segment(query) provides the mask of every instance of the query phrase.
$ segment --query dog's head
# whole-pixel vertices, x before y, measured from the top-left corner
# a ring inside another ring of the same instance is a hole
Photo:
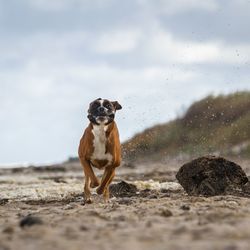
[[[91,122],[97,125],[101,125],[102,124],[106,125],[110,123],[114,120],[116,111],[122,109],[122,106],[116,101],[110,101],[106,99],[99,98],[90,103],[88,111],[88,118],[90,121]]]

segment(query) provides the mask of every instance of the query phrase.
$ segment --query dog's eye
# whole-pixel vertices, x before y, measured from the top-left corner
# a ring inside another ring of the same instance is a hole
[[[96,109],[97,108],[101,105],[100,104],[96,102],[92,104],[92,108]]]
[[[104,103],[104,106],[108,109],[112,109],[112,107],[110,103]]]

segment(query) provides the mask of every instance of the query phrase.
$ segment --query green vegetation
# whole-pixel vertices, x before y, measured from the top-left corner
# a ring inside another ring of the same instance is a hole
[[[146,157],[159,157],[164,156],[175,157],[183,154],[193,156],[198,156],[206,154],[222,154],[226,156],[235,156],[250,157],[250,92],[238,92],[230,95],[210,96],[200,101],[194,103],[187,111],[183,117],[162,125],[158,125],[148,129],[141,133],[136,135],[131,139],[123,144],[123,153],[125,158],[132,159]]]

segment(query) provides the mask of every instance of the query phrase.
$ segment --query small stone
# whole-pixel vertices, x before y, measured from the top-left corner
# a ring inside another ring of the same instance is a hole
[[[159,190],[161,191],[159,192],[164,193],[169,193],[169,190],[164,188],[163,188]]]
[[[2,232],[8,234],[12,234],[14,232],[14,228],[9,226],[9,227],[4,228]]]
[[[246,194],[250,194],[250,182],[247,182],[243,187],[242,189],[244,193],[245,192]]]
[[[83,231],[88,231],[88,228],[86,226],[82,225],[81,227],[80,225],[80,230]]]
[[[230,246],[226,246],[225,249],[226,250],[237,250],[238,249],[236,245],[228,245]]]
[[[158,199],[158,196],[155,194],[151,194],[147,197],[150,199]]]
[[[118,216],[115,218],[116,221],[123,222],[127,220],[126,216],[122,215]]]
[[[130,205],[134,202],[129,198],[125,197],[126,198],[123,198],[119,200],[118,199],[118,204],[126,205]]]
[[[147,228],[151,228],[153,224],[152,221],[147,221],[145,225]]]
[[[0,200],[0,205],[4,205],[8,203],[9,201],[9,199],[5,198],[1,199]]]
[[[74,209],[74,206],[70,204],[68,204],[62,209],[66,210],[70,210]]]
[[[184,204],[185,205],[183,205],[179,208],[186,211],[188,211],[190,210],[190,206]]]
[[[164,193],[160,195],[160,198],[169,198],[170,196],[170,194],[168,193]]]
[[[145,190],[141,190],[139,193],[139,196],[145,198],[143,197],[148,197],[150,195],[151,191],[150,189],[143,189]]]
[[[20,227],[24,228],[25,227],[29,227],[35,225],[39,225],[43,224],[42,220],[40,218],[29,215],[27,216],[22,219],[21,218],[20,224],[19,222]]]
[[[164,210],[161,210],[160,215],[164,217],[169,217],[173,216],[173,214],[170,210],[166,209],[162,209]]]
[[[120,197],[129,197],[136,196],[138,191],[137,187],[135,185],[127,183],[128,182],[122,181],[116,184],[111,184],[109,188],[109,189],[111,196]]]

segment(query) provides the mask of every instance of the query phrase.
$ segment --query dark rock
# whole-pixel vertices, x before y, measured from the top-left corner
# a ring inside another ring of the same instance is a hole
[[[24,171],[25,170],[21,167],[17,168],[12,168],[11,171],[13,173],[20,173]]]
[[[173,214],[170,210],[166,209],[162,209],[164,210],[161,210],[160,215],[164,217],[169,217],[173,216]]]
[[[181,206],[180,209],[188,211],[190,210],[190,207],[189,206],[184,204],[184,205]]]
[[[139,196],[143,198],[148,198],[150,195],[155,194],[155,190],[152,190],[147,188],[147,189],[142,190],[139,192]]]
[[[10,200],[6,198],[2,198],[1,200],[0,198],[0,205],[4,205],[8,203],[9,201]]]
[[[242,188],[243,192],[247,194],[250,194],[250,182],[247,182]],[[249,178],[249,177],[248,176],[248,178]]]
[[[80,227],[80,231],[88,231],[90,229],[84,225],[83,225],[81,226]]]
[[[54,176],[50,177],[52,176],[43,176],[41,177],[37,177],[41,180],[51,180],[57,183],[67,183],[67,181],[63,178],[65,177],[57,176],[56,177]]]
[[[118,199],[118,204],[125,205],[130,205],[134,203],[134,201],[129,198],[125,197],[126,198],[123,198],[119,200]]]
[[[162,188],[160,191],[162,193],[169,193],[169,190],[167,189]]]
[[[67,183],[67,181],[62,178],[58,177],[55,177],[53,178],[54,182],[59,183]]]
[[[236,164],[221,157],[205,156],[194,160],[188,163],[183,165],[179,170],[176,176],[177,179],[182,186],[189,195],[200,195],[209,196],[225,194],[230,191],[241,187],[248,182],[248,178],[240,166]]]
[[[151,194],[147,197],[150,199],[158,199],[158,196],[155,194]]]
[[[150,220],[148,221],[147,221],[145,225],[147,228],[151,228],[153,224],[154,223]]]
[[[23,228],[25,227],[29,227],[35,225],[39,225],[43,224],[42,220],[40,218],[29,215],[27,216],[22,219],[21,220],[19,225],[21,225],[19,226]]]
[[[66,171],[66,167],[65,167],[62,165],[52,165],[48,166],[31,166],[28,168],[35,172],[64,172]]]
[[[14,228],[9,226],[5,228],[4,228],[2,232],[6,234],[10,234],[14,233]]]
[[[120,215],[114,218],[114,219],[119,222],[123,222],[127,220],[127,217],[123,215]]]
[[[136,195],[138,191],[138,190],[135,185],[127,183],[128,182],[122,181],[116,184],[111,184],[109,188],[109,189],[111,196],[120,197],[131,197]]]
[[[142,190],[141,189],[140,194],[144,195],[145,193],[147,195],[151,193],[153,191],[151,189],[147,188]]]

